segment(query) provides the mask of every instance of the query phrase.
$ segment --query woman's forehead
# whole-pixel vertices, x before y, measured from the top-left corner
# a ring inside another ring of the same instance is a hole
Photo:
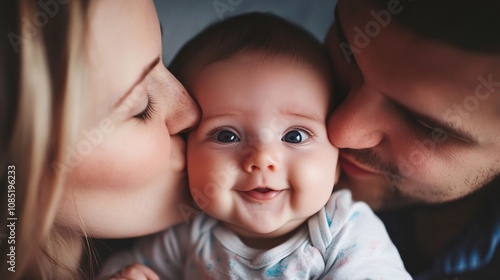
[[[90,81],[90,91],[95,93],[101,101],[107,104],[111,104],[119,99],[121,95],[129,91],[143,72],[154,59],[161,56],[161,36],[159,23],[152,1],[127,1],[104,0],[100,1],[94,1],[89,14],[89,26],[87,46],[87,60],[89,69],[88,73]]]

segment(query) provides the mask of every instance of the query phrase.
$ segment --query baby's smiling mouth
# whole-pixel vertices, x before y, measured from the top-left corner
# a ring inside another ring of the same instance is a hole
[[[281,190],[276,190],[266,187],[259,187],[246,191],[242,191],[242,193],[256,200],[265,201],[270,200],[274,198],[281,193]]]

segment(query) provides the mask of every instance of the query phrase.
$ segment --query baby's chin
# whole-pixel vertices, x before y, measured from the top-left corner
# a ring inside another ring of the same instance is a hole
[[[280,245],[285,242],[300,229],[303,222],[302,222],[297,225],[293,225],[290,227],[283,226],[273,231],[267,232],[249,231],[247,230],[243,232],[237,230],[231,229],[237,233],[243,243],[248,246],[252,248],[259,249],[270,249]]]
[[[244,227],[239,225],[235,225],[230,223],[224,223],[224,225],[233,231],[237,234],[242,238],[255,239],[260,239],[258,238],[266,239],[279,238],[286,235],[296,231],[307,219],[295,219],[286,223],[282,225],[276,226],[276,225],[265,227],[267,226],[261,226],[257,223],[249,227]]]

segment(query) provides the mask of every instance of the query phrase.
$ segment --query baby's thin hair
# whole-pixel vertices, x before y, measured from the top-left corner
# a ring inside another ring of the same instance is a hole
[[[268,13],[253,12],[247,14],[236,16],[210,26],[186,43],[173,60],[169,69],[189,91],[191,77],[199,70],[212,63],[228,59],[244,53],[258,53],[269,59],[277,57],[290,59],[303,64],[324,70],[329,76],[330,70],[329,60],[324,47],[310,32],[275,15]]]

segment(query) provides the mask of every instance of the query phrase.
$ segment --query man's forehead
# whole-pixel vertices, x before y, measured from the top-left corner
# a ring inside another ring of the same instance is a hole
[[[336,11],[336,20],[340,39],[348,43],[352,51],[352,61],[357,64],[363,75],[365,82],[389,98],[418,112],[479,136],[482,140],[489,141],[497,138],[499,128],[498,124],[500,108],[500,57],[492,54],[465,51],[440,41],[431,40],[417,36],[414,32],[395,22],[384,25],[374,17],[373,6],[365,6],[360,9],[353,3],[341,2]]]

